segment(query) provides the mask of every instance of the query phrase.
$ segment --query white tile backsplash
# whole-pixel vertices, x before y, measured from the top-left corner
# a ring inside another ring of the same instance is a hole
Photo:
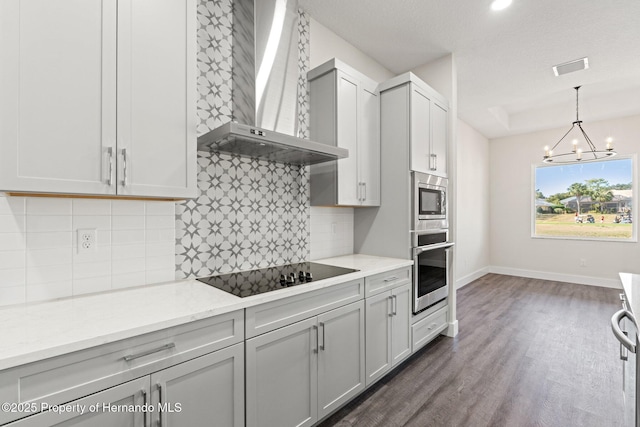
[[[313,260],[349,254],[353,254],[354,212],[353,208],[311,207],[310,210],[310,259]]]
[[[4,287],[0,286],[0,305],[8,305],[24,303],[26,300],[26,286],[12,287]]]
[[[25,250],[18,250],[16,251],[0,251],[0,270],[7,269],[24,268],[25,264]]]
[[[0,233],[0,251],[18,250],[20,251],[25,249],[26,245],[26,237],[24,233]]]
[[[0,215],[0,233],[24,233],[26,224],[26,219],[24,215],[9,215]]]
[[[72,215],[72,199],[64,198],[44,198],[37,197],[33,198],[26,198],[26,215]]]
[[[11,268],[9,269],[0,269],[0,288],[15,287],[19,286],[24,288],[26,281],[25,271],[24,268]],[[0,302],[2,302],[1,298]]]
[[[111,216],[111,200],[85,199],[75,199],[72,204],[72,208],[74,219],[78,216],[86,215],[99,216]]]
[[[26,208],[25,198],[17,197],[0,197],[0,215],[9,215],[16,216],[25,214]]]
[[[72,264],[73,258],[72,248],[69,246],[63,246],[63,247],[44,249],[35,249],[31,248],[26,251],[26,267],[39,267],[61,265]]]
[[[175,202],[84,199],[0,197],[0,306],[35,301],[42,301],[76,295],[173,280],[175,276]],[[97,246],[94,252],[77,253],[77,229],[97,229]]]

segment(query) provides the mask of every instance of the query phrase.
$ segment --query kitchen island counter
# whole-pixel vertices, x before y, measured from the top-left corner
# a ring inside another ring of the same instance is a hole
[[[624,273],[619,273],[620,278],[627,303],[628,308],[629,308],[633,315],[637,317],[640,316],[640,274]]]
[[[314,261],[321,263],[356,269],[359,271],[327,279],[244,298],[240,298],[192,279],[73,297],[46,302],[16,305],[0,309],[0,370],[9,368],[117,341],[276,300],[317,290],[391,270],[412,265],[413,261],[364,255],[348,255]]]

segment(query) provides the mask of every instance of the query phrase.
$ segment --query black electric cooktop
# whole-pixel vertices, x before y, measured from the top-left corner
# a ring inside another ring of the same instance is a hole
[[[290,287],[302,285],[316,281],[354,272],[358,270],[310,262],[301,262],[303,263],[292,264],[242,272],[207,277],[196,279],[206,284],[230,293],[239,297],[247,297]]]

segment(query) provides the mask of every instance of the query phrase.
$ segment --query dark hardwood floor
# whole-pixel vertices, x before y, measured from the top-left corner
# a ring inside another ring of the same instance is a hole
[[[605,427],[622,425],[622,378],[619,346],[610,330],[610,316],[619,309],[620,290],[500,275],[489,274],[458,290],[459,335],[454,339],[441,336],[415,354],[395,371],[322,423],[322,427],[371,426],[516,426],[584,426]]]

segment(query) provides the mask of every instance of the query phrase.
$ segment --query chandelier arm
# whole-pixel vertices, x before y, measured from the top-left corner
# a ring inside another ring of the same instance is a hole
[[[591,151],[593,152],[597,151],[596,147],[595,146],[586,133],[582,127],[580,123],[578,123],[578,127],[579,127],[584,137],[588,144]]]
[[[575,127],[575,123],[573,123],[571,127],[558,141],[551,149],[551,151],[555,150],[555,149],[563,140],[574,128]]]

